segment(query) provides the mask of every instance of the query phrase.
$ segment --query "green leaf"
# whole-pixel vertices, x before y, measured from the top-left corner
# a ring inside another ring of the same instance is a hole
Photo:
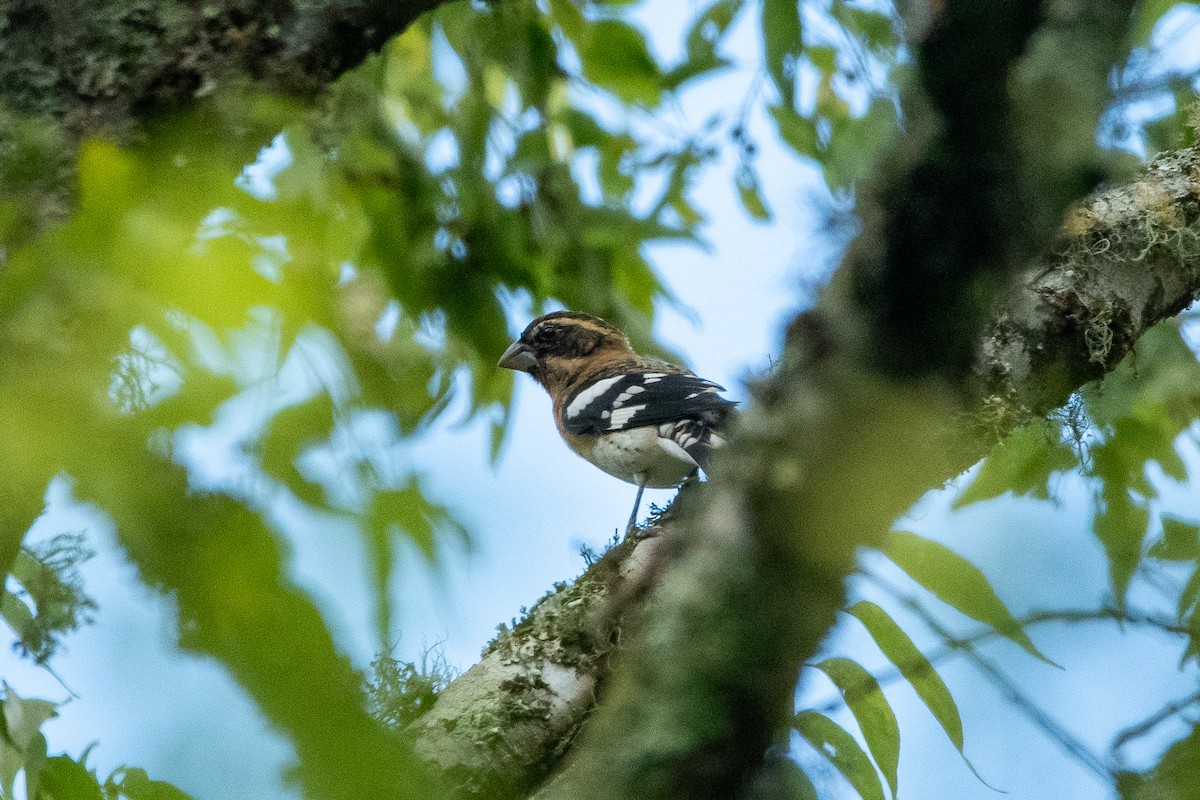
[[[21,698],[5,683],[5,697],[3,703],[3,715],[5,726],[5,734],[8,741],[23,752],[27,749],[46,721],[56,715],[56,704],[46,700],[28,699]]]
[[[827,717],[819,713],[805,710],[798,713],[794,719],[794,726],[804,739],[831,762],[851,784],[863,800],[885,800],[883,789],[874,766],[853,736]]]
[[[1152,557],[1170,561],[1193,561],[1200,558],[1200,525],[1165,515],[1161,517],[1163,532],[1162,538],[1151,547],[1148,554]]]
[[[702,60],[713,55],[718,44],[743,4],[744,0],[718,0],[696,18],[686,36],[686,43],[688,55],[687,60],[692,61]]]
[[[964,742],[962,722],[954,699],[932,665],[905,633],[881,607],[868,601],[861,601],[848,608],[846,612],[859,619],[883,653],[900,672],[935,718],[959,753],[963,754]]]
[[[1194,727],[1188,736],[1172,745],[1162,757],[1154,768],[1144,773],[1121,772],[1117,776],[1117,788],[1122,800],[1200,800],[1200,783],[1195,779],[1200,773],[1200,727]]]
[[[897,792],[897,775],[900,747],[900,733],[895,714],[874,677],[858,663],[846,658],[829,658],[814,666],[825,673],[838,689],[858,723],[872,756],[888,783],[893,799]]]
[[[1081,391],[1089,418],[1099,426],[1106,426],[1135,416],[1147,422],[1162,424],[1166,418],[1182,426],[1188,424],[1195,418],[1197,409],[1195,388],[1200,382],[1200,363],[1182,336],[1178,320],[1168,320],[1153,327],[1139,338],[1133,357],[1126,358],[1098,384],[1090,384]]]
[[[36,789],[46,758],[46,744],[40,730],[45,721],[56,715],[55,704],[44,700],[22,699],[8,685],[4,684],[5,695],[2,708],[3,738],[0,742],[0,791],[3,797],[12,797],[17,773],[24,769],[27,793],[30,788]]]
[[[1182,427],[1171,420],[1165,406],[1142,407],[1138,416],[1118,420],[1111,425],[1112,431],[1104,442],[1091,448],[1091,472],[1108,486],[1119,488],[1132,488],[1144,496],[1151,496],[1155,491],[1147,475],[1146,466],[1149,461],[1156,461],[1168,476],[1186,480],[1186,468],[1175,447],[1175,440]]]
[[[865,116],[857,118],[841,113],[840,102],[837,114],[828,115],[831,125],[831,133],[822,162],[825,168],[826,183],[832,188],[849,188],[874,164],[883,148],[891,139],[898,129],[895,105],[891,99],[885,97],[875,99]]]
[[[47,759],[40,776],[42,796],[45,800],[104,800],[101,787],[95,776],[85,767],[66,756],[57,756]]]
[[[801,116],[789,107],[784,105],[769,105],[768,109],[775,122],[777,130],[781,139],[798,154],[812,158],[819,158],[819,138],[816,125],[814,121]]]
[[[1128,585],[1141,558],[1142,546],[1150,520],[1150,510],[1143,504],[1135,503],[1125,486],[1106,484],[1102,495],[1104,500],[1097,508],[1093,526],[1094,534],[1104,547],[1109,563],[1110,578],[1117,605],[1123,605]]]
[[[1015,431],[992,450],[969,485],[954,502],[953,507],[957,509],[973,503],[998,497],[1010,491],[1016,496],[1032,496],[1039,499],[1049,499],[1049,480],[1054,473],[1070,469],[1078,463],[1074,450],[1060,440],[1057,429],[1046,424],[1034,423]]]
[[[659,69],[647,46],[641,31],[626,23],[613,20],[603,20],[589,25],[584,40],[578,43],[584,77],[593,83],[611,92],[625,102],[642,104],[652,107],[659,103],[661,93]]]
[[[767,207],[761,193],[761,187],[754,172],[748,168],[738,169],[735,175],[735,181],[743,207],[751,217],[761,220],[770,220],[771,212]]]
[[[105,790],[112,789],[119,791],[121,795],[129,800],[191,800],[191,796],[183,792],[169,783],[150,779],[145,770],[138,768],[123,768],[109,777],[106,783]],[[114,780],[120,773],[120,781]]]
[[[25,602],[8,591],[4,591],[0,604],[0,615],[11,628],[19,640],[25,641],[28,632],[35,623],[34,615]]]
[[[796,99],[795,59],[802,46],[802,27],[798,0],[763,0],[761,19],[761,28],[767,72],[772,78],[785,105],[794,107]]]
[[[1149,43],[1154,27],[1167,11],[1180,4],[1180,0],[1143,0],[1136,5],[1129,35],[1132,44],[1136,46],[1144,46]]]
[[[734,62],[714,54],[696,58],[690,58],[666,73],[662,79],[663,88],[670,91],[674,91],[678,89],[684,84],[697,78],[719,72],[732,66]]]
[[[892,17],[883,12],[859,8],[842,1],[833,3],[832,16],[844,25],[848,32],[854,34],[870,48],[876,51],[894,49],[899,43]]]
[[[1200,597],[1200,565],[1198,565],[1185,585],[1180,594],[1178,605],[1177,614],[1179,620],[1183,621],[1188,612],[1197,602]]]
[[[944,602],[965,615],[990,627],[1020,646],[1031,655],[1053,666],[1058,666],[1039,651],[1000,599],[983,573],[970,562],[939,543],[909,532],[893,532],[884,553],[916,582]]]

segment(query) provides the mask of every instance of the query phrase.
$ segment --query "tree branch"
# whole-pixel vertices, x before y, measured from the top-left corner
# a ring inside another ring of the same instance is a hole
[[[1056,131],[1066,141],[1086,130],[1089,137],[1045,175],[1017,158],[1007,174],[992,155],[989,170],[969,172],[981,193],[972,231],[1004,217],[1005,242],[982,248],[938,214],[889,213],[927,190],[927,161],[962,164],[965,157],[944,154],[987,144],[986,133],[961,143],[938,138],[936,120],[918,113],[911,122],[912,138],[876,196],[894,202],[864,202],[865,230],[820,306],[793,322],[779,375],[757,386],[757,402],[718,463],[701,503],[685,507],[679,538],[672,528],[670,568],[660,571],[644,615],[625,613],[619,668],[607,676],[608,659],[574,686],[556,684],[557,697],[584,697],[602,687],[605,698],[564,770],[542,790],[540,797],[739,796],[749,786],[772,737],[789,718],[796,672],[832,624],[856,546],[877,542],[891,520],[920,495],[981,457],[996,436],[974,436],[954,428],[963,410],[988,411],[1000,403],[1011,412],[1009,427],[1063,403],[1070,391],[1110,369],[1149,326],[1187,306],[1200,286],[1194,243],[1199,234],[1200,158],[1194,149],[1161,158],[1135,183],[1097,195],[1071,214],[1052,257],[1032,259],[1034,242],[1046,247],[1052,230],[1025,221],[1027,195],[1045,191],[1035,204],[1044,217],[1064,193],[1099,163],[1092,146],[1096,107],[1089,128],[1079,120]],[[1104,86],[1098,64],[1115,62],[1125,3],[1096,3],[1087,41],[1105,45],[1081,55],[1078,74],[1056,57],[1078,31],[1054,18],[1039,27],[1017,72],[1013,141],[1032,141],[1033,116],[1022,105],[1057,72],[1078,97],[1093,98]],[[928,331],[877,305],[892,294],[873,285],[934,292],[915,305],[939,318],[962,313],[974,334],[964,362],[953,332],[935,320]],[[927,191],[929,204],[954,204],[959,176],[934,170],[944,185]],[[471,685],[479,703],[504,691],[498,680]],[[1033,265],[998,298],[1001,280],[1021,262]],[[552,733],[532,751],[547,755],[561,746]],[[937,23],[933,35],[981,36]],[[908,269],[924,259],[933,270],[918,281]],[[898,346],[914,350],[907,362],[887,355]],[[963,239],[939,251],[945,229]],[[559,717],[546,732],[578,728]],[[1061,156],[1063,145],[1048,136],[1044,148]],[[523,664],[536,672],[546,660],[541,654]],[[928,285],[952,279],[955,293]],[[961,308],[990,297],[983,310]],[[972,84],[969,91],[986,95],[990,87]]]
[[[1056,254],[1037,260],[995,313],[991,329],[980,340],[976,369],[986,404],[999,395],[1017,400],[1013,418],[1045,414],[1065,401],[1071,392],[1115,366],[1148,328],[1185,308],[1200,291],[1200,148],[1162,154],[1135,182],[1098,193],[1070,211]],[[667,556],[652,552],[672,536],[673,522],[656,536],[613,550],[572,585],[565,585],[535,606],[508,646],[492,645],[482,662],[448,687],[431,714],[417,723],[421,751],[461,778],[463,787],[528,786],[537,780],[547,761],[582,724],[591,710],[591,701],[608,673],[610,647],[583,669],[572,642],[591,641],[596,630],[600,640],[625,639],[647,610],[641,603],[610,604],[614,563],[625,558],[620,586],[641,585],[662,575]],[[1094,358],[1089,344],[1098,325],[1087,309],[1125,308],[1119,318],[1107,316],[1113,337],[1103,358]],[[1088,611],[1087,619],[1115,619],[1113,610]],[[520,747],[506,742],[506,732],[519,729]],[[577,612],[565,619],[561,608],[574,603]],[[1078,619],[1054,611],[1046,619]],[[510,754],[501,763],[493,759],[495,751]],[[502,781],[491,774],[493,769],[505,773]],[[950,470],[938,473],[939,479],[955,474]],[[930,479],[918,489],[938,484]]]

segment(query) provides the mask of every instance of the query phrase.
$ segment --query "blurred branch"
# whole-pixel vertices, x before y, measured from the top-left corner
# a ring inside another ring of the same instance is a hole
[[[918,617],[951,648],[961,653],[1022,713],[1049,738],[1056,743],[1071,757],[1098,777],[1104,783],[1115,790],[1116,772],[1083,742],[1041,707],[998,666],[972,646],[959,639],[917,600],[876,574],[868,574],[870,579]]]
[[[1168,704],[1155,713],[1149,716],[1141,722],[1123,729],[1113,740],[1110,751],[1114,755],[1124,746],[1131,741],[1143,736],[1168,719],[1200,702],[1200,692],[1196,692],[1178,700]]]
[[[1121,625],[1142,626],[1184,637],[1190,636],[1189,626],[1166,619],[1109,606],[1096,609],[1076,609],[1048,610],[1030,613],[1018,619],[1017,624],[1023,629],[1053,622],[1071,624],[1102,622],[1115,622]],[[980,645],[1004,636],[998,629],[990,627],[985,627],[965,636],[951,636],[943,647],[927,655],[928,663],[937,665]],[[878,684],[885,685],[905,680],[905,674],[921,667],[916,663],[901,663],[872,676]],[[828,714],[841,708],[846,704],[840,696],[824,703],[813,706],[813,710]]]

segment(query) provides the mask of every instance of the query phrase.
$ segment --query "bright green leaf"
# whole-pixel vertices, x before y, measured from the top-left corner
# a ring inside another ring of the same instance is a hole
[[[1039,651],[994,591],[990,583],[980,570],[968,561],[941,544],[909,532],[893,532],[884,553],[916,582],[941,600],[965,615],[990,627],[1020,646],[1033,656],[1051,665],[1058,666]]]
[[[849,659],[836,657],[823,660],[813,666],[825,673],[836,686],[853,714],[866,741],[871,754],[888,783],[893,799],[897,792],[897,776],[900,748],[900,732],[895,714],[874,677],[859,664]]]
[[[1106,484],[1103,494],[1103,503],[1097,508],[1093,526],[1094,534],[1104,547],[1108,559],[1111,583],[1118,605],[1123,604],[1129,583],[1142,555],[1142,546],[1150,520],[1150,512],[1146,506],[1135,502],[1123,486]]]
[[[1010,492],[1017,496],[1029,495],[1041,499],[1049,499],[1049,480],[1053,474],[1072,468],[1078,463],[1074,450],[1060,440],[1056,429],[1041,423],[1033,423],[1015,431],[993,449],[969,485],[954,502],[954,508],[961,508],[972,503],[994,498]]]
[[[85,767],[66,756],[56,756],[47,759],[39,777],[44,800],[104,800],[101,787],[95,776]]]
[[[1144,46],[1148,44],[1154,27],[1167,11],[1180,4],[1180,0],[1143,0],[1136,5],[1130,30],[1130,38],[1132,43],[1137,46]]]
[[[1172,516],[1162,515],[1161,520],[1163,531],[1162,538],[1151,547],[1148,553],[1151,557],[1173,561],[1192,561],[1200,558],[1200,525],[1182,520]]]
[[[883,789],[874,766],[853,736],[827,717],[816,712],[807,710],[797,713],[793,722],[795,728],[806,741],[829,760],[850,783],[863,800],[885,800]]]
[[[770,220],[771,212],[767,207],[761,193],[761,187],[755,174],[749,169],[739,169],[736,174],[735,181],[743,207],[751,217],[761,220]]]
[[[904,632],[881,607],[868,601],[859,601],[846,611],[860,620],[883,653],[900,672],[933,715],[956,749],[962,755],[964,744],[962,722],[954,699],[933,666]]]
[[[654,107],[660,101],[660,76],[657,64],[648,49],[643,34],[636,28],[626,23],[613,20],[603,20],[589,25],[585,38],[578,43],[584,76],[593,83],[611,92],[624,101]]]

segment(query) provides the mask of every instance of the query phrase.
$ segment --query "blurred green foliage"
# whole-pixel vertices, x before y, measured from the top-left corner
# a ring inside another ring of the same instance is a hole
[[[739,156],[729,188],[754,219],[772,217],[755,164],[754,104],[793,154],[817,161],[830,187],[850,191],[900,125],[896,87],[908,59],[901,22],[889,7],[866,3],[721,0],[700,5],[682,33],[685,57],[664,65],[623,2],[504,1],[445,4],[332,87],[316,109],[236,85],[153,127],[135,147],[86,140],[77,154],[78,206],[63,225],[34,235],[57,212],[34,203],[69,172],[70,154],[56,130],[0,109],[0,476],[0,565],[10,577],[0,608],[23,648],[40,662],[95,609],[72,573],[87,545],[74,536],[23,545],[53,477],[70,476],[76,496],[107,512],[142,579],[177,599],[181,646],[219,659],[296,747],[298,781],[308,798],[434,797],[442,790],[392,731],[429,707],[448,675],[380,657],[371,694],[337,647],[320,610],[290,575],[279,507],[292,502],[313,519],[338,519],[359,532],[369,554],[379,648],[385,649],[397,617],[387,593],[398,543],[411,542],[429,560],[467,533],[396,452],[453,412],[490,426],[493,458],[501,449],[512,400],[512,373],[493,368],[511,333],[510,322],[558,304],[602,315],[629,333],[640,349],[662,352],[651,336],[655,305],[673,300],[645,256],[647,242],[696,239],[705,219],[688,194],[700,169],[721,154],[714,138],[725,129]],[[1011,491],[1049,497],[1051,475],[1079,464],[1098,494],[1096,532],[1111,557],[1114,592],[1121,597],[1142,558],[1196,564],[1179,615],[1199,630],[1200,558],[1196,520],[1167,518],[1153,547],[1148,462],[1181,479],[1176,440],[1196,415],[1197,362],[1172,327],[1139,344],[1139,358],[1083,400],[1095,435],[1089,447],[1033,427],[1012,437],[985,463],[961,502],[976,502]],[[22,769],[28,797],[179,798],[183,794],[129,767],[100,780],[82,759],[48,755],[40,729],[54,707],[6,692],[0,772],[6,797]],[[833,678],[863,731],[869,754],[829,718],[810,712],[795,719],[804,738],[839,755],[834,763],[864,797],[885,797],[874,763],[895,798],[900,734],[875,680],[851,660],[830,658],[817,666]],[[1038,653],[979,571],[939,545],[900,537],[891,554],[925,589]],[[741,21],[755,22],[763,50],[760,77],[743,106],[692,130],[665,129],[664,111],[681,91],[731,65],[724,38]],[[963,753],[963,730],[956,704],[927,660],[881,608],[861,603],[851,609]],[[231,430],[236,444],[223,472],[206,469],[194,446],[197,433]],[[1172,3],[1147,3],[1137,21],[1141,41]],[[386,440],[363,441],[359,426],[385,417]],[[800,774],[787,780],[813,791]]]
[[[313,520],[337,518],[361,532],[369,558],[380,648],[391,639],[395,615],[388,592],[398,542],[411,540],[430,560],[467,533],[396,452],[453,410],[490,424],[495,457],[510,409],[513,375],[494,366],[510,336],[510,317],[534,314],[553,302],[603,315],[650,350],[654,305],[671,299],[643,253],[649,240],[694,238],[700,218],[686,196],[698,166],[715,155],[702,130],[665,143],[650,123],[669,93],[723,64],[714,55],[721,33],[706,38],[707,61],[680,74],[658,63],[640,30],[618,4],[514,1],[488,5],[448,4],[422,20],[332,87],[317,109],[237,85],[152,128],[134,149],[86,140],[77,154],[78,206],[64,223],[31,239],[34,189],[65,174],[64,142],[14,117],[6,128],[0,230],[5,244],[0,293],[0,470],[0,566],[14,576],[0,610],[35,659],[48,660],[59,637],[94,610],[71,576],[84,545],[73,541],[21,549],[25,532],[41,511],[48,481],[66,473],[78,499],[93,502],[114,520],[119,541],[146,581],[177,598],[182,646],[220,659],[297,749],[297,779],[308,797],[428,797],[439,791],[406,749],[369,711],[360,678],[337,648],[318,608],[289,575],[280,507],[298,507]],[[43,758],[42,783],[85,796],[158,797],[136,770],[101,785],[82,763]],[[192,444],[212,431],[230,431],[236,443],[224,469],[208,470]],[[383,414],[385,441],[362,439],[358,427]]]

